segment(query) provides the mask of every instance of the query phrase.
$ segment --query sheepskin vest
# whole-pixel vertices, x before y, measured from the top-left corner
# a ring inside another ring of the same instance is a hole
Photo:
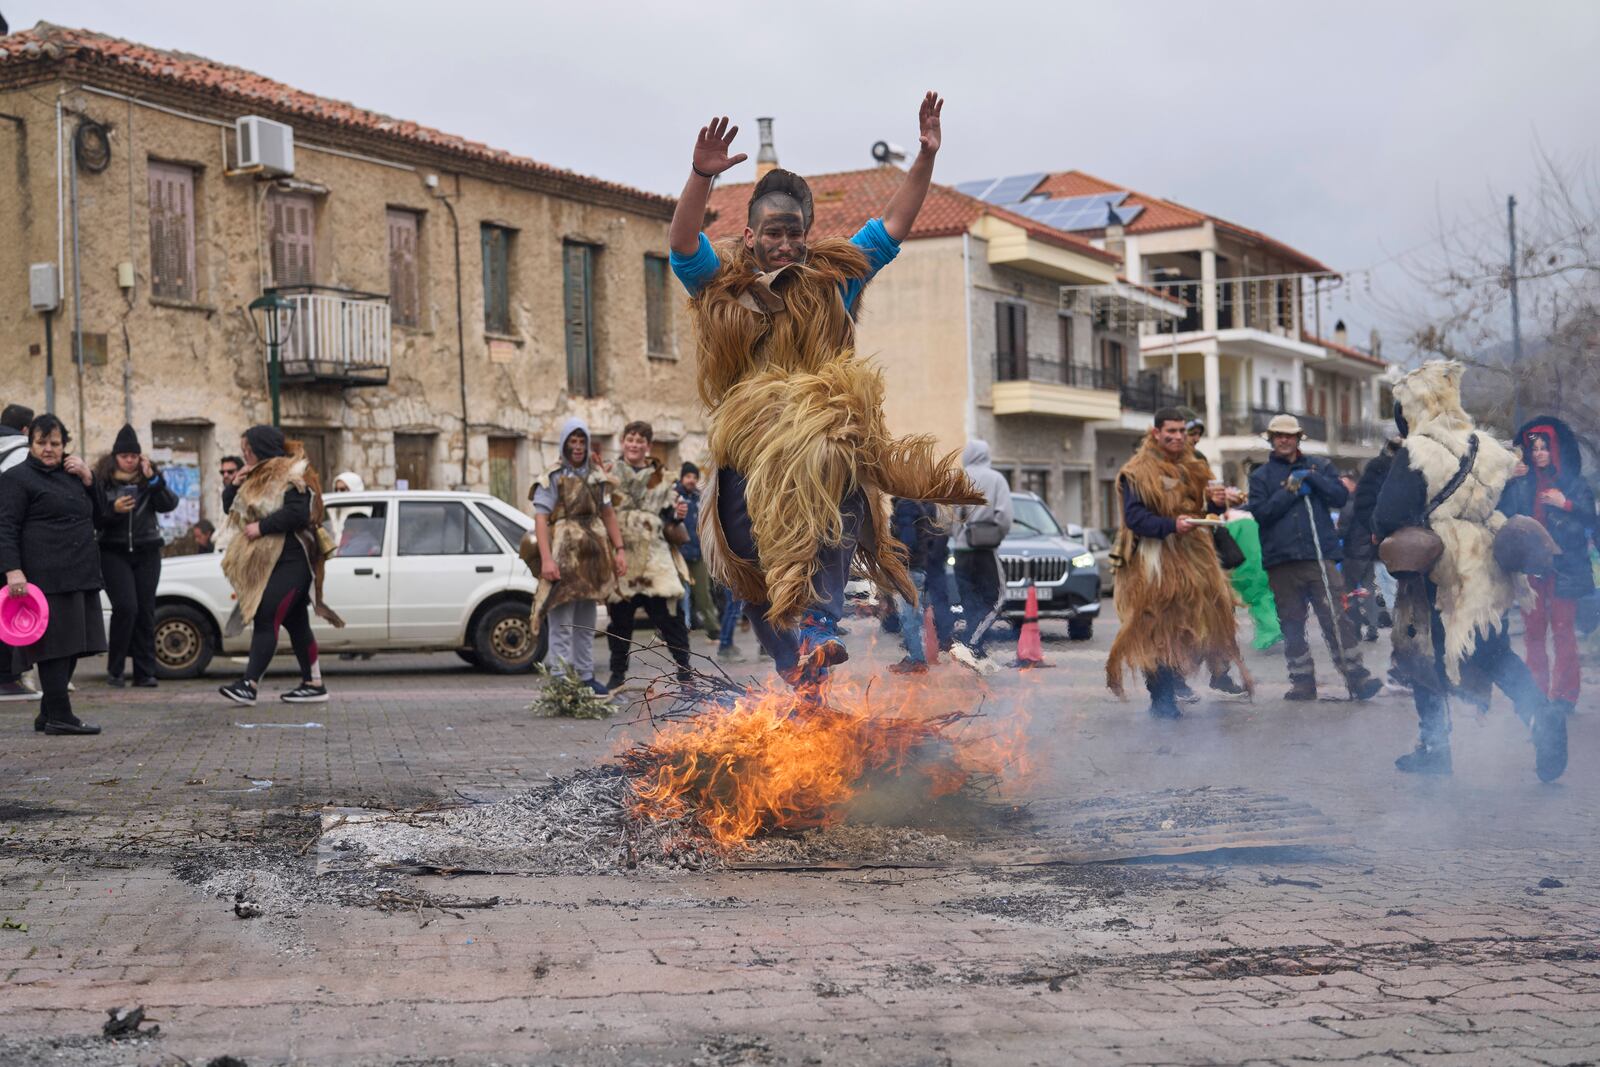
[[[616,581],[611,602],[621,602],[637,595],[675,599],[682,598],[687,571],[674,548],[665,541],[661,511],[674,505],[674,485],[664,475],[660,463],[654,461],[638,471],[625,461],[614,464],[615,487],[613,503],[624,545],[627,562],[627,572]]]
[[[553,608],[575,600],[610,601],[615,590],[609,542],[603,519],[604,503],[613,490],[612,476],[596,465],[589,465],[585,478],[562,473],[567,469],[559,465],[546,472],[545,481],[555,478],[556,504],[548,518],[551,549],[562,577],[553,583],[542,578],[536,538],[531,545],[525,537],[523,557],[533,574],[539,578],[530,619],[535,637],[540,631],[544,615]]]
[[[1157,539],[1136,537],[1125,526],[1118,537],[1117,556],[1121,561],[1113,598],[1120,622],[1106,665],[1107,687],[1121,697],[1125,670],[1151,672],[1164,665],[1186,675],[1204,663],[1213,673],[1237,665],[1246,688],[1254,688],[1237,644],[1234,591],[1220,566],[1210,531],[1198,530]],[[1206,488],[1212,472],[1204,459],[1189,451],[1176,462],[1167,457],[1151,434],[1119,474],[1119,485],[1126,484],[1150,511],[1165,517],[1200,516],[1206,514]]]
[[[239,486],[224,525],[229,537],[221,565],[237,596],[237,611],[229,623],[229,632],[254,618],[268,580],[291,536],[305,553],[313,574],[312,606],[317,615],[339,629],[345,622],[323,601],[323,557],[316,531],[323,518],[320,486],[303,453],[268,459],[256,465],[244,483]],[[290,489],[312,493],[311,526],[289,534],[264,534],[253,541],[244,535],[244,529],[282,508],[286,492]]]

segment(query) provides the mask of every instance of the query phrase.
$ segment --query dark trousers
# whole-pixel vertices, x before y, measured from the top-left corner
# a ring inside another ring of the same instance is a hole
[[[41,691],[39,716],[42,720],[59,722],[71,721],[75,718],[72,711],[69,687],[76,667],[77,656],[59,658],[39,661],[36,665],[40,681]]]
[[[1280,563],[1266,569],[1285,642],[1285,652],[1290,680],[1297,687],[1315,687],[1315,669],[1306,633],[1309,611],[1315,611],[1335,667],[1349,685],[1354,685],[1367,676],[1359,650],[1359,633],[1348,615],[1340,611],[1336,620],[1329,608],[1329,592],[1337,606],[1344,591],[1343,581],[1334,563],[1311,560]],[[1323,586],[1323,574],[1328,579],[1328,589]]]
[[[1462,663],[1463,682],[1474,672],[1482,680],[1499,687],[1511,701],[1517,716],[1529,725],[1545,706],[1544,697],[1528,667],[1513,651],[1507,626],[1503,624],[1488,636],[1480,636],[1473,650]],[[1431,747],[1448,744],[1450,723],[1447,700],[1447,679],[1443,656],[1445,638],[1442,617],[1435,609],[1431,614],[1433,643],[1437,676],[1413,687],[1414,702],[1418,714],[1420,740]],[[1429,605],[1435,603],[1435,588],[1428,583]]]
[[[991,549],[958,549],[955,553],[954,574],[966,623],[965,642],[975,653],[980,653],[1004,605],[1006,583],[997,552]]]
[[[12,668],[14,656],[13,647],[0,641],[0,685],[14,685],[20,681],[21,675]]]
[[[276,652],[279,629],[287,632],[304,681],[311,682],[318,655],[318,648],[310,624],[309,601],[313,577],[303,551],[295,540],[288,540],[276,566],[270,576],[254,618],[249,655],[244,677],[251,682],[259,682]]]
[[[1166,665],[1162,665],[1145,674],[1145,684],[1153,705],[1160,704],[1171,705],[1175,703],[1176,695],[1182,676],[1175,668]]]
[[[858,541],[871,527],[866,522],[866,500],[864,494],[855,492],[842,501],[843,536],[839,545],[818,545],[818,568],[813,580],[814,605],[837,619],[843,615],[845,588]],[[746,502],[746,481],[741,473],[729,467],[720,467],[717,473],[717,514],[728,549],[742,559],[759,564],[759,555]],[[798,662],[799,642],[796,632],[776,627],[765,618],[770,605],[763,603],[746,603],[746,614],[761,645],[773,657],[775,667],[782,673],[794,668]]]
[[[679,679],[687,681],[690,661],[687,626],[678,610],[676,600],[639,594],[626,601],[606,605],[609,622],[606,633],[610,654],[611,676],[627,676],[637,610],[643,608],[662,642],[666,644],[677,666]]]
[[[155,641],[155,600],[162,567],[161,546],[153,546],[132,550],[102,546],[100,553],[105,590],[113,606],[108,636],[107,673],[115,678],[123,675],[127,658],[132,658],[135,679],[153,678],[156,672]]]
[[[1345,584],[1350,595],[1347,614],[1355,626],[1376,628],[1379,615],[1376,586],[1374,581],[1375,565],[1373,559],[1345,559],[1341,568]]]
[[[689,623],[691,629],[699,629],[712,639],[717,639],[720,631],[719,617],[712,593],[712,583],[707,565],[702,558],[687,562],[692,582],[689,595],[693,616]]]

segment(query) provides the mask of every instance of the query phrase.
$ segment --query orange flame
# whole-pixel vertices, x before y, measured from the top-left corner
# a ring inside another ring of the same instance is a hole
[[[644,770],[633,782],[634,814],[658,820],[693,817],[722,845],[736,844],[764,830],[809,828],[836,823],[867,777],[876,773],[898,776],[909,770],[922,774],[929,799],[954,794],[982,774],[987,783],[1025,771],[1020,715],[978,737],[954,728],[971,717],[963,712],[935,713],[926,692],[912,687],[892,710],[874,710],[865,692],[851,692],[836,683],[815,703],[774,687],[750,693],[725,710],[718,709],[666,726],[642,749],[631,754],[630,763]]]

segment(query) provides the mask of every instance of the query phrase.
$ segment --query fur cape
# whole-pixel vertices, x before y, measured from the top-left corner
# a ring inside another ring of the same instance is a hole
[[[608,536],[603,521],[603,501],[613,490],[613,476],[592,463],[586,479],[574,476],[556,477],[557,503],[549,517],[551,549],[562,577],[553,583],[542,578],[536,538],[525,536],[521,554],[538,581],[530,618],[533,637],[537,638],[545,615],[554,607],[578,600],[608,601],[614,597],[615,583]],[[561,473],[563,467],[559,465],[546,472],[545,481]]]
[[[1212,538],[1205,529],[1158,539],[1137,538],[1124,526],[1118,537],[1117,554],[1121,561],[1113,600],[1121,623],[1106,665],[1107,686],[1121,697],[1125,670],[1148,672],[1167,665],[1185,676],[1203,664],[1215,672],[1237,665],[1244,685],[1253,692],[1253,679],[1245,667],[1237,640],[1235,593],[1220,566]],[[1205,515],[1210,468],[1204,459],[1190,452],[1176,462],[1168,459],[1151,434],[1118,476],[1118,485],[1127,484],[1151,512],[1168,517]]]
[[[1444,659],[1449,681],[1460,683],[1460,662],[1473,650],[1479,638],[1497,630],[1527,583],[1500,569],[1493,556],[1494,537],[1507,520],[1495,509],[1518,458],[1490,435],[1475,432],[1473,421],[1460,405],[1461,364],[1436,359],[1407,374],[1393,389],[1409,427],[1404,449],[1410,466],[1424,477],[1430,501],[1455,477],[1471,437],[1478,436],[1479,447],[1473,469],[1457,490],[1432,514],[1428,525],[1444,542],[1444,553],[1428,576],[1438,589],[1436,604],[1443,621],[1445,638]]]
[[[324,558],[317,532],[323,521],[322,489],[304,454],[298,451],[259,463],[238,489],[224,525],[229,536],[221,565],[237,596],[237,609],[227,628],[232,634],[236,618],[240,627],[253,620],[270,576],[284,550],[286,537],[295,536],[310,564],[314,579],[312,590],[314,613],[338,629],[345,626],[343,619],[323,600]],[[285,493],[290,489],[312,493],[310,526],[290,534],[266,534],[252,541],[244,535],[244,529],[282,508]]]
[[[614,465],[613,503],[627,559],[627,572],[616,581],[610,602],[617,603],[639,595],[677,600],[683,596],[688,571],[676,549],[665,540],[661,510],[674,506],[674,484],[667,479],[658,460],[640,470],[634,470],[624,459]]]
[[[839,505],[851,492],[865,492],[869,528],[860,532],[856,562],[876,584],[910,599],[915,596],[906,565],[906,550],[889,531],[889,496],[951,504],[980,504],[984,500],[967,479],[954,452],[939,457],[932,435],[890,437],[882,409],[882,372],[854,352],[854,324],[840,292],[846,282],[868,275],[865,253],[846,240],[829,239],[810,245],[807,261],[763,275],[742,243],[722,247],[722,269],[689,304],[697,322],[700,396],[711,414],[708,445],[713,471],[702,499],[698,532],[710,573],[746,602],[767,605],[768,621],[792,628],[811,605],[819,545],[840,545],[846,536]],[[759,558],[749,561],[729,551],[718,517],[716,468],[731,467],[745,476],[747,504]]]

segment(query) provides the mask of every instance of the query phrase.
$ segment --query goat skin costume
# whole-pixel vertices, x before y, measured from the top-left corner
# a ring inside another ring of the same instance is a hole
[[[538,580],[530,618],[531,634],[537,639],[547,613],[553,608],[572,601],[587,600],[606,602],[614,597],[616,587],[603,511],[614,484],[611,475],[593,463],[586,463],[583,477],[567,475],[559,464],[544,474],[547,485],[553,477],[557,500],[549,518],[551,548],[562,578],[553,583],[543,578],[537,542],[532,532],[525,536],[518,552]]]
[[[854,324],[840,292],[845,282],[869,276],[867,256],[848,240],[826,239],[810,244],[806,261],[759,274],[753,255],[737,241],[719,248],[720,271],[689,303],[697,323],[700,396],[710,415],[708,446],[712,469],[730,467],[745,476],[747,505],[760,559],[744,560],[729,549],[718,518],[716,475],[712,473],[702,500],[699,530],[703,552],[712,575],[747,603],[769,603],[767,620],[791,629],[812,604],[818,545],[838,546],[846,538],[840,503],[855,490],[867,494],[866,521],[855,560],[876,584],[913,600],[905,549],[890,533],[887,496],[962,505],[983,503],[951,453],[940,458],[932,435],[890,437],[882,410],[884,382],[880,371],[854,351]]]
[[[305,553],[313,575],[313,609],[316,615],[339,629],[346,624],[323,600],[324,555],[316,532],[323,522],[322,492],[316,476],[303,452],[293,451],[288,455],[268,459],[258,464],[238,488],[224,525],[229,535],[221,567],[237,595],[237,606],[227,625],[230,634],[238,632],[254,618],[270,576],[284,550],[287,534],[264,534],[253,541],[244,535],[245,528],[282,508],[286,491],[290,489],[312,493],[311,526],[292,534]]]
[[[1247,689],[1253,692],[1253,680],[1244,664],[1237,642],[1234,591],[1220,566],[1212,537],[1203,529],[1161,538],[1138,538],[1124,526],[1118,537],[1117,554],[1123,562],[1115,584],[1114,603],[1121,623],[1106,664],[1107,683],[1112,692],[1122,697],[1125,670],[1152,672],[1165,665],[1185,676],[1204,663],[1215,673],[1235,664]],[[1178,462],[1169,460],[1150,434],[1137,453],[1119,472],[1118,485],[1128,484],[1151,512],[1168,517],[1205,515],[1210,467],[1191,452]]]
[[[612,471],[612,500],[627,560],[627,572],[614,582],[610,603],[619,603],[640,595],[676,600],[682,597],[688,578],[687,568],[676,549],[665,540],[661,511],[673,507],[676,491],[673,482],[666,477],[659,460],[637,470],[624,460],[618,460]]]

